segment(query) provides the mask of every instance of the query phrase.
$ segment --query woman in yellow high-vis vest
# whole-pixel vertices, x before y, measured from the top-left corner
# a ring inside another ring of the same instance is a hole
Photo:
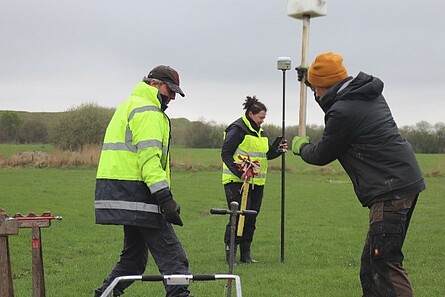
[[[221,157],[223,162],[222,183],[223,183],[228,206],[233,201],[237,201],[241,206],[241,188],[244,182],[247,178],[249,183],[249,191],[246,209],[258,211],[256,215],[252,215],[246,216],[242,236],[236,236],[236,244],[240,246],[240,262],[245,263],[256,263],[257,261],[251,257],[250,253],[256,224],[257,217],[260,211],[267,172],[267,164],[268,160],[276,158],[286,151],[288,141],[284,140],[277,146],[272,147],[264,131],[261,126],[265,119],[267,111],[267,107],[255,97],[247,96],[243,105],[245,112],[242,116],[227,127],[224,133],[224,140],[221,153]],[[254,177],[246,178],[246,174],[239,170],[236,162],[248,157],[253,162],[260,165]],[[229,258],[230,234],[230,220],[226,227],[224,239],[227,263]]]

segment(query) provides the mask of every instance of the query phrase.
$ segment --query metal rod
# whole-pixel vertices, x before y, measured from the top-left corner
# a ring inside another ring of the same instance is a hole
[[[284,253],[285,231],[285,154],[282,154],[281,179],[281,262],[284,262]],[[283,70],[283,90],[282,123],[282,134],[285,139],[285,70]]]
[[[235,201],[232,201],[229,206],[230,206],[230,210],[225,209],[213,208],[210,211],[211,214],[216,214],[221,215],[230,214],[230,232],[229,255],[228,263],[229,267],[229,275],[231,275],[233,271],[233,267],[235,262],[236,234],[236,220],[239,215],[256,215],[258,211],[252,210],[244,210],[238,211],[239,203]],[[232,291],[231,282],[232,284],[232,278],[227,278],[227,282],[226,286],[227,290],[227,296],[231,297]],[[237,288],[237,296],[241,296],[240,286],[239,279],[235,278]]]
[[[213,276],[213,280],[226,279],[235,280],[236,290],[236,297],[242,297],[241,281],[239,275],[225,274],[217,274],[213,275],[160,275],[162,276],[154,275],[135,275],[116,277],[112,282],[102,294],[101,297],[111,297],[113,290],[119,282],[134,281],[136,280],[141,281],[164,281],[164,279],[167,283],[170,281],[174,283],[181,284],[189,284],[191,280],[198,281],[208,281],[210,276]]]
[[[238,213],[238,209],[239,205],[237,201],[232,201],[230,204],[230,208],[231,212],[230,217],[230,240],[229,261],[229,269],[228,274],[232,274],[233,272],[233,268],[235,260],[235,250],[236,242],[235,244],[236,221]],[[231,284],[232,280],[228,278],[227,285],[227,297],[231,297],[232,295],[232,288]]]

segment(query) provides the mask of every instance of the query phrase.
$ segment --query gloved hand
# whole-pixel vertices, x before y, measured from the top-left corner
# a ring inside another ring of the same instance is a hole
[[[180,213],[180,206],[174,201],[173,196],[171,192],[168,188],[163,188],[153,194],[156,199],[161,207],[161,212],[167,221],[171,223],[176,225],[183,226],[183,223],[179,215]]]
[[[296,72],[297,70],[297,77],[298,81],[300,81],[304,80],[305,85],[311,89],[313,91],[314,89],[307,79],[308,68],[307,67],[302,67],[300,66],[295,68]]]
[[[307,67],[303,67],[299,66],[300,67],[296,67],[295,69],[297,72],[297,77],[298,81],[303,81],[301,80],[306,79],[307,75],[308,68]]]
[[[280,154],[281,153],[285,153],[288,149],[288,143],[286,139],[283,139],[279,147]]]
[[[303,145],[309,143],[310,141],[310,140],[309,136],[295,136],[292,141],[292,152],[296,155],[300,155],[300,150]]]
[[[180,207],[172,198],[164,202],[161,206],[161,211],[163,214],[166,220],[171,223],[176,225],[183,226],[183,223],[179,215],[180,215]]]

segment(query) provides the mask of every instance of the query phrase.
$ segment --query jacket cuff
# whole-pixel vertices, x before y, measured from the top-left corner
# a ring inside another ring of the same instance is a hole
[[[173,197],[171,191],[167,188],[165,188],[153,193],[153,195],[160,205],[161,205],[167,201],[174,198]]]

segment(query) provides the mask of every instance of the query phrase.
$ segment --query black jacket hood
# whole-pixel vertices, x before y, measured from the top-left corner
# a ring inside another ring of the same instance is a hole
[[[363,72],[360,72],[355,78],[349,77],[343,80],[335,85],[329,90],[327,94],[320,99],[319,104],[325,113],[336,101],[345,100],[360,100],[369,101],[374,100],[382,94],[383,89],[384,85],[382,81],[378,78],[374,77]]]

